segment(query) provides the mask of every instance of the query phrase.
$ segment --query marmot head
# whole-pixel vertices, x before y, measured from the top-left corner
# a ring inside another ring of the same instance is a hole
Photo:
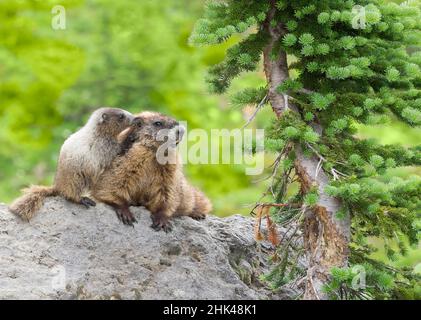
[[[133,143],[140,144],[151,148],[156,149],[165,143],[170,147],[175,147],[181,140],[184,134],[185,130],[175,119],[157,112],[145,111],[135,116],[133,121],[131,127],[123,131],[118,137],[119,141],[125,145],[124,147],[127,151]]]
[[[117,137],[117,135],[127,128],[132,124],[134,117],[131,113],[125,110],[116,108],[100,108],[94,111],[89,120],[88,124],[95,126],[97,132],[103,136]]]

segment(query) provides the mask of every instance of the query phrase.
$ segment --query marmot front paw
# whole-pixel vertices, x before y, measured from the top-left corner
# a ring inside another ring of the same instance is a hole
[[[158,231],[162,230],[166,232],[167,233],[171,231],[172,231],[172,226],[170,222],[169,221],[168,217],[158,214],[152,214],[151,219],[152,217],[152,223],[151,227],[156,231]]]
[[[124,207],[122,208],[115,208],[115,213],[116,211],[117,216],[122,223],[126,225],[129,225],[133,227],[133,223],[137,223],[137,221],[134,216],[133,214],[128,207]]]

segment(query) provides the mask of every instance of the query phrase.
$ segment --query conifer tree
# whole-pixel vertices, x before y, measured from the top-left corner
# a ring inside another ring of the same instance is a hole
[[[421,42],[421,25],[420,2],[409,1],[399,4],[384,0],[267,0],[226,0],[208,2],[203,18],[198,21],[190,39],[194,45],[211,45],[227,41],[233,34],[241,34],[242,40],[228,49],[225,60],[209,70],[208,80],[212,92],[224,94],[233,79],[245,72],[257,71],[262,64],[268,85],[261,88],[248,88],[234,96],[235,103],[254,104],[259,108],[267,102],[274,111],[274,123],[268,130],[265,147],[279,154],[273,185],[274,203],[287,205],[273,207],[271,213],[274,220],[283,225],[296,225],[303,235],[303,250],[294,247],[296,259],[302,250],[307,260],[305,270],[300,270],[289,252],[290,241],[282,238],[279,264],[267,278],[277,287],[301,278],[305,286],[303,299],[347,299],[416,298],[420,278],[410,270],[397,268],[373,258],[374,247],[370,243],[371,237],[383,240],[389,260],[405,253],[409,246],[418,244],[421,203],[421,180],[418,175],[405,179],[385,173],[396,167],[421,165],[421,147],[405,148],[399,145],[381,145],[373,140],[358,137],[356,128],[358,124],[377,125],[394,118],[411,126],[419,126],[421,122],[421,52],[418,48]],[[366,286],[353,283],[363,271]],[[291,195],[291,185],[296,179],[299,183],[299,191]]]

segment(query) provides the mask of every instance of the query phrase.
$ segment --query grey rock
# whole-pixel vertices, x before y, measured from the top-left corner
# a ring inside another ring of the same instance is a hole
[[[256,243],[253,236],[253,219],[236,215],[224,219],[211,216],[202,221],[196,221],[188,217],[173,219],[173,231],[169,233],[157,232],[150,228],[151,221],[149,212],[142,208],[132,208],[138,222],[134,227],[124,226],[108,206],[101,204],[88,210],[58,198],[49,198],[31,222],[23,222],[8,211],[6,205],[0,205],[0,299],[288,299],[293,297],[291,291],[271,291],[259,279],[259,275],[269,271],[268,260],[271,251],[269,243]]]

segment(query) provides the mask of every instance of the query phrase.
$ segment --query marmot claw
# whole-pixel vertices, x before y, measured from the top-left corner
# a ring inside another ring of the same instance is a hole
[[[134,227],[133,223],[137,223],[137,221],[134,216],[132,212],[127,208],[120,208],[116,210],[116,212],[117,216],[122,223],[126,225],[130,225],[130,226]]]
[[[151,226],[155,231],[159,231],[162,230],[166,232],[167,233],[172,231],[172,226],[168,219],[161,216],[152,215],[152,222],[153,222]]]
[[[96,206],[96,202],[91,199],[87,197],[82,197],[80,203],[80,204],[84,205],[87,209],[91,206],[93,207]]]

